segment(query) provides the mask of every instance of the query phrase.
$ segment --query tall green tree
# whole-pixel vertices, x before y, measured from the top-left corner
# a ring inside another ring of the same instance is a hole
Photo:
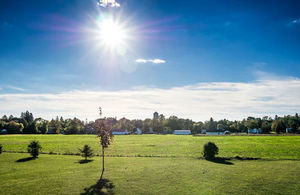
[[[276,119],[278,120],[274,120],[271,127],[272,131],[276,132],[277,133],[285,132],[286,127],[285,126],[282,119]]]
[[[62,126],[60,121],[58,120],[56,120],[52,119],[49,124],[48,126],[50,126],[47,128],[51,129],[51,132],[55,134],[60,134],[61,132]]]

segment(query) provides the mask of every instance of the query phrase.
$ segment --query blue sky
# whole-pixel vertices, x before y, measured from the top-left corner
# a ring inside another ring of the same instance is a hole
[[[296,82],[287,93],[293,94],[295,98],[299,98],[298,86],[300,67],[300,2],[295,0],[247,1],[229,0],[225,1],[201,0],[194,1],[144,0],[139,1],[127,0],[119,0],[120,7],[102,7],[97,5],[97,0],[84,0],[64,1],[60,0],[42,1],[33,0],[21,1],[2,0],[0,4],[0,94],[1,114],[18,114],[26,109],[32,110],[46,118],[62,115],[69,117],[94,118],[99,104],[105,105],[108,115],[135,118],[150,117],[152,112],[156,110],[167,115],[173,114],[198,120],[204,120],[210,117],[224,118],[232,105],[221,99],[235,99],[231,96],[227,97],[220,89],[219,99],[214,101],[198,99],[190,100],[189,97],[179,97],[198,105],[197,109],[202,111],[191,110],[192,104],[175,110],[179,101],[171,102],[178,97],[172,95],[162,98],[158,92],[154,99],[148,97],[161,90],[168,94],[179,89],[191,89],[184,93],[199,92],[198,96],[214,96],[216,91],[226,85],[226,91],[234,89],[238,91],[235,95],[241,96],[239,84],[243,86],[266,86],[270,81],[271,85],[259,94],[247,94],[261,100],[274,100],[269,109],[258,111],[267,104],[257,107],[256,102],[246,106],[247,99],[240,99],[244,106],[237,108],[238,112],[226,117],[236,119],[250,115],[257,116],[279,114],[292,114],[300,110],[300,105],[296,100],[282,99],[271,91],[284,86],[290,89],[288,83]],[[128,36],[121,51],[110,51],[99,42],[90,31],[98,28],[95,21],[104,16],[110,16],[117,20],[127,32]],[[87,91],[98,98],[91,100],[80,97],[73,101],[74,105],[65,108],[62,100],[56,100],[58,108],[49,103],[59,96],[68,97],[76,92],[76,96]],[[123,102],[123,96],[118,97],[125,91],[128,96],[138,91],[142,98],[134,102]],[[77,103],[88,107],[84,113],[76,114]],[[114,102],[103,100],[100,95],[109,94]],[[203,85],[210,89],[213,84],[212,93],[202,93]],[[120,103],[128,105],[121,110],[111,108]],[[207,108],[203,105],[220,104],[219,108]],[[147,105],[136,111],[137,103]],[[41,107],[35,107],[38,101],[42,101]],[[15,106],[18,100],[23,104]],[[91,101],[95,102],[91,105],[87,105]]]

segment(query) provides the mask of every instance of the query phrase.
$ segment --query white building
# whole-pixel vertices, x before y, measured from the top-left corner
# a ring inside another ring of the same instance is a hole
[[[137,128],[136,133],[137,134],[142,134],[142,130],[139,128]]]
[[[223,130],[203,130],[201,131],[203,134],[210,135],[225,135],[225,131]]]
[[[153,128],[151,126],[149,129],[149,134],[154,134]]]
[[[127,130],[123,129],[113,129],[112,132],[113,135],[128,135],[129,133]]]
[[[248,129],[248,134],[261,134],[262,133],[262,129]]]
[[[191,131],[189,130],[174,130],[173,134],[178,135],[190,135],[191,133]]]
[[[0,129],[0,134],[6,134],[7,132],[7,130],[5,129],[1,130]]]

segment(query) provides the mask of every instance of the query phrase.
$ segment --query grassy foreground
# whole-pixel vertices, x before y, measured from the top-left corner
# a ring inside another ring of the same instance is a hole
[[[164,157],[198,157],[202,155],[203,145],[209,141],[212,141],[216,143],[220,150],[219,155],[223,157],[236,157],[234,156],[272,159],[300,159],[300,136],[205,136],[201,137],[189,136],[167,135],[131,135],[129,136],[115,136],[113,144],[108,149],[106,153],[107,155],[116,156],[138,156],[145,157],[149,156]],[[5,151],[16,152],[26,152],[26,148],[29,142],[34,139],[39,140],[43,148],[42,152],[49,153],[70,154],[74,154],[78,153],[78,148],[86,144],[90,145],[97,154],[100,154],[101,150],[98,138],[94,135],[6,135],[4,136],[0,136],[0,142],[3,146]]]
[[[203,137],[164,135],[133,135],[131,136],[116,136],[113,143],[106,153],[112,157],[106,157],[106,169],[104,175],[113,185],[112,189],[115,194],[300,194],[300,136],[211,136]],[[0,137],[0,143],[3,144],[4,153],[0,155],[0,194],[77,194],[90,192],[100,177],[101,157],[94,157],[92,162],[84,163],[79,163],[82,157],[73,155],[56,155],[42,154],[38,159],[32,160],[28,159],[29,155],[24,153],[29,142],[34,139],[39,140],[45,153],[72,154],[78,153],[78,148],[88,143],[99,155],[100,151],[99,139],[93,135],[6,135]],[[216,143],[220,150],[219,156],[226,157],[232,157],[237,156],[244,157],[263,158],[260,160],[229,160],[222,162],[211,162],[199,158],[204,144],[210,140]]]
[[[179,158],[109,157],[106,164],[107,168],[105,174],[105,178],[109,179],[114,185],[113,191],[117,194],[230,194],[300,194],[300,163],[288,160],[274,161],[266,161],[262,160],[252,161],[243,161],[235,160],[231,161],[232,165],[216,163],[203,160]],[[100,174],[101,162],[99,157],[95,157],[93,162],[82,164],[78,163],[80,156],[58,155],[42,155],[37,159],[24,162],[15,162],[29,156],[26,154],[19,154],[3,153],[0,159],[0,184],[1,194],[79,194],[85,192],[84,188],[89,188],[97,182]]]

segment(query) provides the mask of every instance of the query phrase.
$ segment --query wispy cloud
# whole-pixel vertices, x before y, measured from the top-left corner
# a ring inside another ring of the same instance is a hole
[[[288,76],[284,76],[276,74],[275,74],[271,72],[265,71],[269,69],[270,69],[270,65],[266,62],[254,62],[250,67],[248,67],[249,72],[251,72],[256,81],[257,80],[280,80],[295,79],[294,77]]]
[[[292,79],[268,80],[263,80],[247,83],[223,82],[209,82],[165,89],[150,87],[141,87],[128,90],[112,91],[69,91],[57,94],[4,94],[0,95],[0,115],[7,114],[19,115],[23,110],[31,110],[35,115],[49,119],[61,115],[65,117],[75,117],[93,119],[97,118],[97,107],[102,106],[105,116],[127,117],[133,119],[151,117],[153,112],[157,111],[167,116],[176,115],[180,117],[189,118],[196,120],[206,120],[210,117],[217,119],[221,119],[225,118],[233,120],[240,119],[250,116],[260,116],[269,115],[269,116],[289,114],[293,114],[300,111],[300,79],[294,78]]]
[[[24,88],[17,87],[15,86],[9,85],[7,86],[6,87],[6,88],[14,90],[23,92],[26,91]]]
[[[114,0],[98,0],[100,1],[96,4],[102,7],[120,7],[120,4],[118,3]]]
[[[139,63],[154,63],[155,64],[166,63],[166,61],[161,59],[145,59],[139,58],[141,59],[137,59],[136,62]]]
[[[287,24],[292,25],[299,25],[300,23],[300,18],[292,20]]]

